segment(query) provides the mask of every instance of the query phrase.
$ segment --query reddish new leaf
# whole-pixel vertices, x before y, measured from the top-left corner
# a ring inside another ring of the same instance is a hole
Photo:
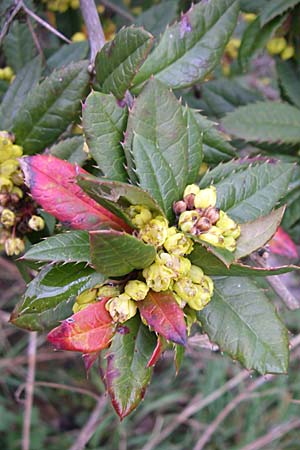
[[[90,370],[96,361],[100,354],[101,353],[97,351],[97,352],[90,353],[86,353],[82,355],[83,360],[86,372],[87,377],[88,375]]]
[[[271,252],[275,254],[278,254],[292,259],[293,258],[297,258],[298,256],[297,248],[295,244],[287,233],[280,227],[279,227],[276,233],[269,243],[269,247]]]
[[[88,173],[79,167],[50,155],[36,155],[30,157],[22,158],[20,163],[25,175],[25,180],[31,192],[32,196],[46,211],[54,216],[58,219],[65,225],[75,229],[93,230],[98,229],[104,225],[117,229],[129,231],[128,225],[122,220],[90,198],[76,183],[76,178],[78,174],[84,174]]]
[[[56,349],[75,351],[86,353],[90,353],[97,352],[108,347],[115,331],[115,327],[110,315],[105,308],[105,304],[108,299],[107,297],[101,301],[90,305],[62,322],[61,325],[52,330],[48,335],[48,340],[54,345]]]
[[[151,367],[155,365],[161,356],[166,347],[166,343],[161,336],[158,336],[157,339],[157,343],[155,349],[154,349],[150,359],[149,360],[146,367]]]
[[[147,296],[143,301],[139,301],[138,305],[140,313],[143,318],[153,330],[167,339],[178,344],[186,345],[186,326],[182,309],[179,306],[172,294],[167,291],[158,293],[150,290]]]

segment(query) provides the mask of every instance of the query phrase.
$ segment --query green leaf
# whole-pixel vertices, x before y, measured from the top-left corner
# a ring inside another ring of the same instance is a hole
[[[228,213],[230,217],[239,223],[243,223],[253,221],[262,216],[269,214],[286,192],[294,169],[293,164],[279,163],[266,163],[247,168],[246,170],[230,174],[220,181],[216,183],[217,193],[217,206]]]
[[[125,168],[125,156],[121,143],[126,128],[127,120],[127,108],[119,106],[115,97],[112,95],[103,94],[99,92],[92,92],[88,97],[84,105],[83,112],[83,126],[85,135],[90,152],[104,175],[106,177],[112,180],[127,181],[127,174]]]
[[[182,15],[181,21],[167,28],[156,47],[142,66],[134,80],[134,85],[139,87],[153,74],[158,79],[169,87],[176,89],[188,86],[205,78],[218,63],[236,24],[239,10],[238,3],[234,0],[211,0],[210,2],[193,5],[189,11]]]
[[[74,136],[60,141],[52,146],[49,150],[50,154],[57,157],[68,161],[71,163],[81,166],[86,162],[88,155],[83,149],[84,144],[84,140],[83,136],[79,135],[78,136]]]
[[[182,196],[188,178],[188,141],[186,123],[181,106],[173,94],[162,84],[155,79],[151,79],[136,100],[129,115],[124,148],[127,160],[128,170],[131,181],[150,193],[163,210],[169,219],[173,218],[172,204]]]
[[[260,14],[260,19],[261,25],[264,25],[275,17],[282,14],[284,12],[293,7],[299,3],[299,0],[272,0],[270,3],[270,1],[261,9]]]
[[[211,170],[208,171],[204,174],[199,183],[200,189],[208,187],[212,184],[217,184],[221,182],[227,178],[238,172],[244,171],[252,166],[254,162],[259,163],[260,159],[250,158],[242,158],[238,159],[232,160],[228,162],[219,164]]]
[[[243,262],[234,262],[228,267],[217,257],[211,252],[203,246],[198,244],[195,247],[189,258],[193,264],[202,268],[207,275],[218,276],[236,276],[243,277],[247,276],[264,277],[274,275],[278,275],[296,270],[299,270],[299,267],[294,265],[287,265],[276,267],[265,267],[267,268],[253,266]]]
[[[200,168],[202,161],[202,146],[203,132],[200,127],[192,111],[186,106],[183,114],[186,119],[187,125],[188,147],[188,171],[187,184],[192,184],[197,180]]]
[[[299,72],[296,66],[293,61],[284,61],[279,58],[276,62],[276,67],[279,80],[280,84],[284,94],[291,103],[300,108],[300,85]]]
[[[6,92],[0,107],[0,117],[1,129],[11,130],[14,124],[14,120],[18,117],[19,112],[24,102],[38,82],[41,74],[41,58],[37,57],[30,62],[22,69],[18,73]]]
[[[280,224],[286,207],[282,207],[278,209],[273,211],[269,215],[259,218],[253,222],[245,223],[241,225],[241,234],[237,242],[237,247],[235,253],[236,260],[242,258],[248,255],[262,247],[272,238]]]
[[[218,344],[222,351],[226,352],[233,358],[238,360],[248,369],[254,369],[263,374],[268,373],[286,373],[288,365],[288,359],[289,355],[287,330],[278,317],[273,306],[268,301],[262,290],[258,289],[252,281],[246,278],[242,279],[232,277],[226,278],[214,279],[214,295],[212,300],[198,315],[204,331],[208,334],[210,340]]]
[[[263,49],[268,41],[273,35],[274,33],[282,23],[283,19],[282,17],[277,17],[261,28],[260,17],[258,16],[254,21],[250,23],[244,32],[242,38],[239,50],[238,59],[239,63],[244,70],[246,69],[251,58],[259,49]]]
[[[233,263],[235,259],[234,257],[234,253],[224,248],[218,247],[216,247],[201,240],[200,237],[193,235],[188,235],[194,242],[199,244],[203,246],[208,252],[212,254],[219,260],[228,268],[229,268],[232,263]]]
[[[96,270],[109,276],[122,276],[127,274],[136,269],[141,269],[150,265],[153,261],[155,259],[156,253],[155,247],[151,246],[128,234],[111,230],[102,230],[90,232],[91,256],[91,261]]]
[[[71,231],[51,236],[44,240],[32,246],[25,254],[23,258],[29,260],[63,262],[83,262],[81,261],[89,262],[90,256],[89,234],[85,231]]]
[[[16,136],[16,142],[23,146],[24,150],[29,154],[43,150],[57,139],[72,121],[76,119],[80,110],[81,100],[87,91],[89,80],[89,75],[87,71],[87,62],[80,62],[71,65],[63,69],[55,71],[36,88],[23,104],[15,121],[13,131]]]
[[[0,102],[1,102],[4,96],[10,85],[10,83],[8,81],[4,80],[0,80]]]
[[[118,99],[122,99],[126,91],[131,87],[132,81],[149,52],[152,46],[153,38],[150,34],[141,28],[131,26],[120,30],[112,41],[107,43],[97,55],[95,64],[96,66],[96,76],[97,88],[105,93],[113,93]]]
[[[169,24],[175,20],[177,16],[178,2],[177,0],[166,0],[159,4],[155,4],[139,15],[136,20],[136,24],[143,27],[156,37],[157,37],[164,31],[168,24]]]
[[[281,143],[300,143],[300,129],[299,125],[300,119],[300,110],[286,103],[272,102],[259,102],[255,104],[243,106],[228,114],[222,121],[225,129],[230,133],[237,137],[245,140],[254,142]]]
[[[27,25],[16,20],[10,25],[9,32],[5,38],[3,44],[3,48],[7,65],[13,68],[14,72],[18,73],[30,60],[32,65],[33,63],[32,59],[36,53],[36,48],[30,31]]]
[[[116,181],[111,181],[94,177],[90,175],[81,175],[77,177],[79,186],[91,197],[101,205],[127,222],[131,226],[135,228],[127,211],[127,208],[132,205],[142,205],[147,208],[156,215],[163,215],[163,213],[159,206],[148,193],[133,185]]]
[[[59,322],[72,314],[72,306],[76,297],[83,291],[92,287],[99,283],[104,283],[105,277],[82,263],[81,264],[47,265],[40,272],[29,284],[22,300],[16,307],[12,314],[11,321],[17,326],[31,330],[42,331],[50,329],[59,324]]]
[[[62,45],[58,50],[47,59],[47,66],[51,71],[55,69],[62,68],[68,65],[82,60],[87,58],[89,50],[89,45],[87,41],[83,41],[81,42],[77,42],[69,44]]]
[[[107,368],[105,377],[108,391],[115,409],[120,418],[122,419],[135,409],[143,398],[148,384],[150,380],[153,368],[146,367],[156,345],[156,339],[154,333],[151,333],[142,323],[139,317],[136,316],[131,319],[120,326],[113,338],[111,346],[107,354]]]

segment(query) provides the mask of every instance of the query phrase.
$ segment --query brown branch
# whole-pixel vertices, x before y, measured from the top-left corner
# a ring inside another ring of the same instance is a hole
[[[19,0],[15,6],[15,7],[11,12],[7,19],[5,21],[0,34],[0,46],[2,42],[7,33],[12,22],[15,17],[22,8],[22,0]]]
[[[122,8],[116,4],[115,4],[108,0],[101,0],[101,3],[106,7],[111,10],[115,12],[127,20],[131,22],[134,22],[135,19],[133,15]]]
[[[91,69],[93,69],[94,62],[97,54],[105,44],[105,38],[103,30],[98,13],[94,0],[80,0],[80,6],[83,18],[87,29],[90,46],[91,51],[90,60],[92,65]]]
[[[28,15],[26,18],[26,21],[33,39],[35,45],[44,63],[46,62],[42,47],[41,46],[36,33],[29,17]]]
[[[38,386],[42,386],[51,388],[55,389],[59,389],[66,390],[72,392],[76,392],[85,395],[87,395],[98,401],[99,397],[100,396],[96,393],[92,391],[74,386],[70,386],[62,384],[50,382],[40,381],[36,381],[35,383],[35,387]],[[18,388],[15,395],[17,401],[21,402],[20,397],[25,386],[25,384],[21,384]]]
[[[32,331],[29,335],[28,354],[28,369],[26,383],[26,390],[25,405],[23,425],[22,444],[22,450],[30,450],[30,435],[31,419],[33,400],[34,384],[35,378],[36,360],[37,338],[37,333]]]

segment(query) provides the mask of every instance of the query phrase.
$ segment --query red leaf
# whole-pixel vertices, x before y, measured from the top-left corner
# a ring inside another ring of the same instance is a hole
[[[94,352],[92,353],[86,353],[82,355],[86,372],[87,377],[88,375],[90,370],[92,366],[93,366],[100,354],[100,352]]]
[[[182,309],[179,306],[172,294],[167,291],[158,293],[150,290],[147,296],[144,300],[137,302],[141,316],[145,319],[148,324],[153,330],[167,339],[178,344],[186,345],[186,326]]]
[[[155,365],[161,356],[163,352],[165,349],[165,342],[163,342],[163,338],[160,336],[158,336],[157,339],[157,343],[155,349],[154,349],[150,359],[149,360],[146,367],[151,367]]]
[[[62,322],[61,325],[52,330],[48,335],[48,340],[54,345],[56,349],[75,351],[86,353],[90,353],[97,352],[108,347],[115,331],[115,327],[110,315],[105,308],[105,304],[108,299],[107,297],[101,301],[90,305]]]
[[[279,227],[276,233],[269,243],[269,248],[271,252],[272,253],[277,254],[288,257],[289,258],[297,258],[298,256],[297,248],[295,244],[287,233],[280,227]]]
[[[25,175],[25,179],[26,183],[30,189],[32,196],[46,211],[54,216],[67,226],[76,229],[93,230],[97,229],[104,224],[113,228],[130,231],[128,225],[121,219],[104,208],[88,196],[76,183],[76,175],[88,173],[79,167],[50,155],[36,155],[20,159],[20,163]]]

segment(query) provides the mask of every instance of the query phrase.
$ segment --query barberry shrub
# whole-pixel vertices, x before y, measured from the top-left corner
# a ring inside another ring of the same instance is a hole
[[[21,69],[6,92],[0,110],[0,116],[11,146],[21,146],[25,155],[20,162],[33,201],[43,209],[46,219],[53,215],[61,222],[52,235],[30,247],[30,234],[23,261],[37,261],[40,270],[30,283],[21,302],[16,306],[11,319],[15,325],[31,330],[50,331],[48,338],[56,349],[82,352],[87,370],[100,357],[103,361],[103,378],[114,407],[122,419],[141,402],[157,361],[166,348],[174,349],[176,370],[178,371],[192,326],[197,327],[226,353],[247,368],[262,373],[285,373],[288,368],[288,332],[266,294],[258,285],[257,278],[282,274],[299,268],[295,266],[266,267],[256,266],[251,254],[262,248],[274,235],[284,214],[285,206],[278,204],[286,192],[294,170],[293,164],[263,157],[239,158],[236,150],[210,120],[178,98],[178,90],[203,82],[219,62],[237,22],[240,7],[235,0],[210,0],[193,6],[156,39],[142,28],[133,26],[121,29],[112,41],[104,45],[95,60],[95,76],[90,77],[87,60],[72,62],[77,43],[58,50],[46,67],[57,67],[39,83],[43,68],[38,56]],[[70,124],[78,119],[81,108],[83,136],[70,136]],[[2,211],[2,234],[13,226],[8,213]],[[14,185],[2,184],[1,193],[11,197]],[[79,167],[87,160],[89,171]],[[16,94],[19,100],[12,104],[11,100]],[[206,163],[211,163],[211,170],[205,170]],[[71,63],[61,67],[68,58]]]

